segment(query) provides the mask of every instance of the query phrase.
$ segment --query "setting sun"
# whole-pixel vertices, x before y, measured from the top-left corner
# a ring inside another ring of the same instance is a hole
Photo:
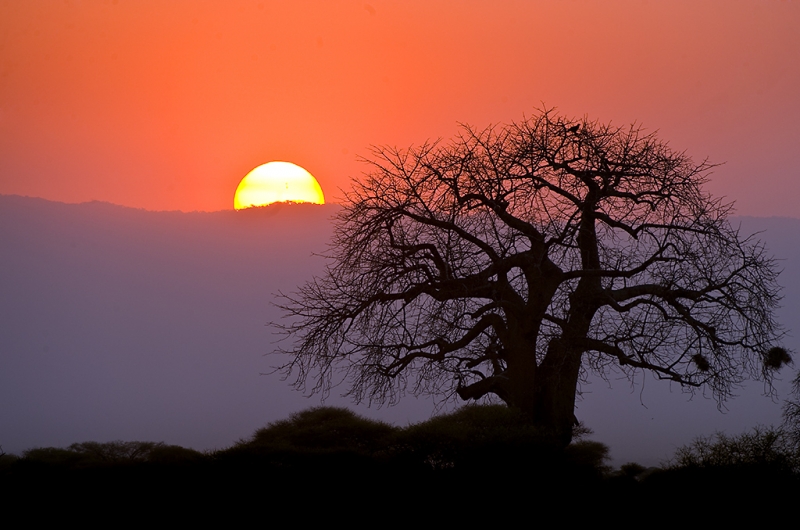
[[[318,204],[325,204],[324,195],[318,182],[308,171],[292,163],[278,161],[274,161],[257,167],[248,173],[241,181],[237,188],[234,198],[234,208],[238,210],[256,206],[263,206],[278,202],[302,202]]]

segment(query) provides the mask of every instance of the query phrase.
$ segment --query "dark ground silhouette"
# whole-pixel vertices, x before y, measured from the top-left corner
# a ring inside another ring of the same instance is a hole
[[[580,429],[574,442],[563,450],[557,449],[517,413],[502,406],[469,406],[451,414],[402,428],[358,416],[349,410],[331,407],[311,408],[269,425],[226,449],[204,453],[154,442],[77,443],[65,448],[37,448],[26,451],[21,458],[8,455],[0,458],[0,491],[10,506],[40,506],[71,517],[79,506],[88,514],[177,516],[201,519],[209,515],[257,514],[267,508],[314,521],[330,521],[346,516],[365,521],[374,516],[401,520],[425,517],[462,522],[498,510],[505,515],[541,512],[541,517],[559,506],[568,513],[576,510],[601,520],[621,511],[629,515],[651,513],[675,502],[716,503],[717,519],[741,513],[742,506],[780,506],[793,501],[800,492],[800,451],[779,429],[757,429],[740,436],[700,439],[680,449],[662,469],[648,469],[631,462],[614,471],[607,465],[608,447],[586,439]],[[700,521],[710,513],[698,513]]]

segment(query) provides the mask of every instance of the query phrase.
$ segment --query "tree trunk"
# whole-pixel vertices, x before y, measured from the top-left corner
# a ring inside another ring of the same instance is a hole
[[[561,447],[566,447],[572,439],[572,430],[575,424],[574,410],[581,359],[581,352],[571,351],[563,345],[561,340],[555,338],[549,345],[547,354],[541,364],[532,370],[526,366],[509,366],[508,404],[521,410],[530,417],[535,426],[540,427],[552,437],[554,443]]]

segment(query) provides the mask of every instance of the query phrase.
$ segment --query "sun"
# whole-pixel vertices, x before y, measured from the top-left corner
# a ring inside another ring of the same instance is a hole
[[[274,161],[259,166],[248,173],[240,182],[234,195],[234,209],[239,210],[256,206],[263,206],[278,202],[289,202],[321,204],[325,202],[322,190],[316,179],[306,170],[290,162]]]

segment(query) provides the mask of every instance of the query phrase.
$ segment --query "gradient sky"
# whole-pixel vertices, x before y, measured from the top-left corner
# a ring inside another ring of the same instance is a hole
[[[568,116],[583,116],[624,125],[636,121],[695,158],[726,164],[716,169],[708,190],[736,201],[742,215],[800,217],[796,201],[800,191],[800,3],[788,1],[510,1],[456,0],[352,1],[172,0],[20,1],[0,0],[0,194],[18,194],[68,202],[98,200],[155,210],[230,210],[236,184],[251,168],[271,160],[290,160],[316,175],[330,201],[364,168],[358,161],[371,144],[403,146],[455,134],[458,121],[478,126],[519,120],[540,105],[555,106]]]

